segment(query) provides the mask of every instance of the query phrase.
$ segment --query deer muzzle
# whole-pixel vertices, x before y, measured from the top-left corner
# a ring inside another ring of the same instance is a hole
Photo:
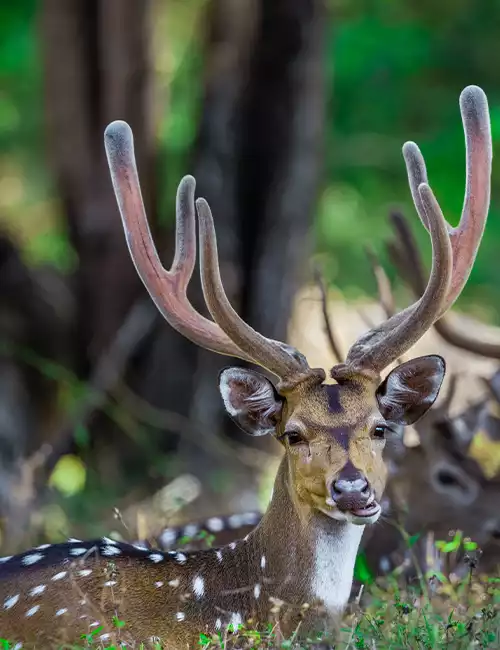
[[[350,479],[338,479],[332,483],[330,492],[332,500],[340,511],[351,514],[357,519],[370,519],[379,512],[380,506],[375,499],[375,495],[366,478],[359,476],[358,478]]]

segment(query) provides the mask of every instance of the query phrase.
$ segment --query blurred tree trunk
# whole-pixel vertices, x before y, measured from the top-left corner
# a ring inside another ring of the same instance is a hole
[[[301,281],[305,280],[304,265],[310,253],[308,233],[312,222],[320,172],[324,95],[323,71],[325,11],[324,0],[273,0],[245,0],[235,3],[230,0],[213,0],[210,9],[204,106],[193,164],[199,195],[205,196],[211,205],[217,227],[221,272],[230,300],[246,321],[270,338],[285,340],[294,295]],[[193,413],[216,431],[223,428],[222,411],[213,378],[226,361],[200,351],[196,398],[193,404]]]
[[[155,159],[155,144],[151,116],[152,75],[149,51],[150,35],[150,0],[44,0],[42,12],[42,37],[44,57],[46,109],[50,158],[72,242],[80,260],[74,287],[78,298],[77,331],[79,369],[85,373],[109,345],[141,287],[127,249],[111,184],[103,143],[103,132],[108,123],[117,118],[128,121],[134,131],[136,155],[141,176],[142,190],[151,223],[155,223],[153,175]]]
[[[208,198],[216,218],[222,274],[229,297],[243,317],[269,337],[285,340],[294,292],[304,277],[304,263],[309,253],[307,233],[311,224],[319,172],[323,110],[323,32],[325,21],[323,0],[240,0],[213,0],[209,5],[204,95],[198,136],[189,170],[198,180],[197,194]],[[154,178],[156,151],[152,121],[151,5],[143,0],[43,0],[41,21],[50,161],[79,266],[73,281],[76,310],[73,337],[74,365],[80,378],[87,381],[116,337],[134,304],[147,296],[129,257],[112,188],[103,145],[103,129],[114,119],[126,119],[134,131],[136,155],[149,220],[154,232],[157,217]],[[222,431],[239,440],[235,427],[224,415],[216,381],[218,369],[232,361],[195,348],[157,317],[149,333],[129,360],[127,382],[143,401],[145,417],[133,420],[142,407],[131,407],[133,429],[143,427],[150,449],[122,443],[124,432],[102,415],[89,419],[92,436],[101,452],[96,462],[108,463],[102,473],[108,482],[120,477],[132,490],[134,480],[143,485],[154,485],[156,451],[173,448],[180,437],[184,462],[178,470],[190,469],[204,480],[204,498],[196,508],[205,514],[224,508],[255,507],[253,488],[255,470],[236,453],[219,454],[218,436]],[[204,311],[199,282],[194,281],[193,302]],[[212,474],[226,473],[225,488],[214,484]],[[247,500],[230,500],[247,489]],[[120,393],[126,404],[127,391]]]

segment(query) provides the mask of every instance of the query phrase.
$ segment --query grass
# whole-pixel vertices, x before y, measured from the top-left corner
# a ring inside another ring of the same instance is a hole
[[[333,640],[324,636],[298,641],[299,626],[290,639],[280,639],[278,626],[272,623],[262,630],[254,630],[251,624],[210,637],[200,633],[198,647],[202,650],[258,650],[262,649],[321,650],[332,648],[340,650],[439,650],[500,649],[500,578],[476,573],[477,547],[457,532],[451,541],[435,543],[437,564],[447,569],[421,571],[414,553],[410,553],[414,578],[409,577],[407,562],[386,575],[375,579],[365,574],[366,583],[362,585],[358,595],[350,605]],[[60,650],[106,649],[123,648],[119,645],[105,645],[98,639],[103,629],[96,629],[82,640],[81,645],[60,646]],[[461,557],[460,550],[471,551],[465,555],[467,571],[459,578]],[[126,629],[126,622],[116,618],[113,623],[119,637],[121,627]],[[16,646],[0,638],[0,650],[11,650]],[[411,551],[418,540],[407,536],[407,548]],[[280,602],[272,603],[271,612],[279,612]],[[155,650],[164,650],[160,641],[154,646]],[[210,537],[205,537],[206,544],[210,546]],[[146,650],[146,646],[138,645],[139,650]]]

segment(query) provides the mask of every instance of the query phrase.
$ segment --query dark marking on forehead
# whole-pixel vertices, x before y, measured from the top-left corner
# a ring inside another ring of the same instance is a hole
[[[329,429],[330,433],[336,442],[346,451],[348,451],[349,443],[349,437],[350,429],[346,427],[333,427]]]
[[[329,410],[334,413],[342,413],[343,409],[340,402],[340,386],[336,384],[334,385],[324,385],[327,397]]]

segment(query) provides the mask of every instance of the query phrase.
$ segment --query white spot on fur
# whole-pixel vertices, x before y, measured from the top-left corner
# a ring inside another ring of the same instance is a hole
[[[18,593],[17,595],[11,597],[5,600],[4,605],[4,609],[8,610],[12,608],[19,600],[20,597]]]
[[[185,613],[181,612],[177,612],[176,614],[176,618],[178,621],[182,621],[185,620]]]
[[[82,543],[82,540],[75,538],[68,538],[68,543]]]
[[[51,579],[53,581],[57,581],[63,579],[67,574],[67,572],[65,570],[54,575]]]
[[[90,569],[79,570],[78,575],[81,577],[85,577],[89,576],[92,572],[92,570]]]
[[[232,624],[234,630],[237,631],[240,625],[242,625],[242,617],[240,613],[233,613],[231,617],[230,624]]]
[[[233,542],[229,544],[229,546],[233,551],[236,547],[236,542]]]
[[[337,613],[343,610],[347,603],[350,595],[352,585],[355,561],[364,526],[347,523],[333,523],[332,531],[326,531],[321,529],[317,532],[314,555],[314,563],[311,586],[312,594],[321,601],[329,612]]]
[[[133,544],[133,546],[136,550],[149,552],[147,551],[151,550],[146,546],[142,544]]]
[[[205,589],[204,588],[204,579],[200,576],[196,576],[193,581],[193,590],[197,598],[201,598],[204,594]]]
[[[192,537],[196,535],[199,529],[198,525],[193,523],[194,524],[189,524],[184,527],[183,531],[183,535],[188,537]]]
[[[262,570],[263,569],[264,569],[266,565],[266,559],[265,555],[262,555],[260,565]]]
[[[260,596],[261,591],[261,587],[260,584],[256,584],[254,587],[254,595],[255,599],[258,599]]]
[[[177,534],[176,530],[171,528],[167,528],[162,532],[161,537],[161,542],[162,546],[167,547],[168,547],[175,542],[177,538]]]
[[[117,545],[118,543],[117,541],[112,539],[105,536],[103,537],[102,538],[102,542],[105,544],[113,545]]]
[[[155,587],[160,588],[164,585],[164,582],[162,581],[158,581],[156,582],[155,583]]]
[[[56,616],[58,617],[66,613],[67,613],[68,609],[66,608],[62,608],[58,610],[57,611],[55,615]]]
[[[258,513],[254,512],[248,512],[241,515],[243,525],[253,525],[257,523],[261,517],[262,516]]]
[[[222,562],[223,558],[221,551],[217,550],[216,553],[217,559],[218,557],[219,562]]]
[[[219,517],[213,517],[209,519],[208,519],[206,523],[206,526],[210,532],[219,532],[224,529],[224,524],[223,520]]]
[[[33,588],[29,593],[29,595],[33,597],[37,596],[41,594],[46,590],[46,586],[44,583]]]
[[[217,619],[215,623],[215,628],[216,630],[220,630],[222,626],[222,622],[220,618],[217,618]]]
[[[28,566],[36,563],[42,559],[43,559],[44,555],[40,553],[34,553],[32,554],[26,555],[22,560],[22,564],[26,566]]]
[[[244,524],[244,518],[239,514],[233,514],[228,518],[227,522],[230,528],[237,528]]]
[[[14,556],[5,556],[0,558],[0,564],[2,564],[10,560]]]
[[[158,553],[153,553],[149,555],[149,558],[152,562],[157,563],[158,563],[164,560],[164,556],[162,554]]]
[[[176,559],[180,564],[184,564],[187,560],[187,556],[182,553],[177,553],[176,555]]]
[[[116,546],[109,545],[101,549],[101,554],[105,556],[116,556],[121,554],[121,549]]]
[[[168,585],[174,588],[176,588],[178,587],[180,583],[179,579],[175,579],[168,582]]]
[[[106,581],[104,584],[105,587],[111,587],[116,585],[117,583],[117,581],[111,580],[110,581]]]
[[[36,550],[44,550],[50,547],[52,545],[50,544],[43,544],[36,547]]]
[[[30,617],[37,613],[39,611],[40,607],[40,605],[35,605],[27,611],[25,615],[26,617]]]
[[[85,554],[87,551],[87,549],[82,547],[78,547],[70,550],[70,555],[77,557],[78,556]]]

